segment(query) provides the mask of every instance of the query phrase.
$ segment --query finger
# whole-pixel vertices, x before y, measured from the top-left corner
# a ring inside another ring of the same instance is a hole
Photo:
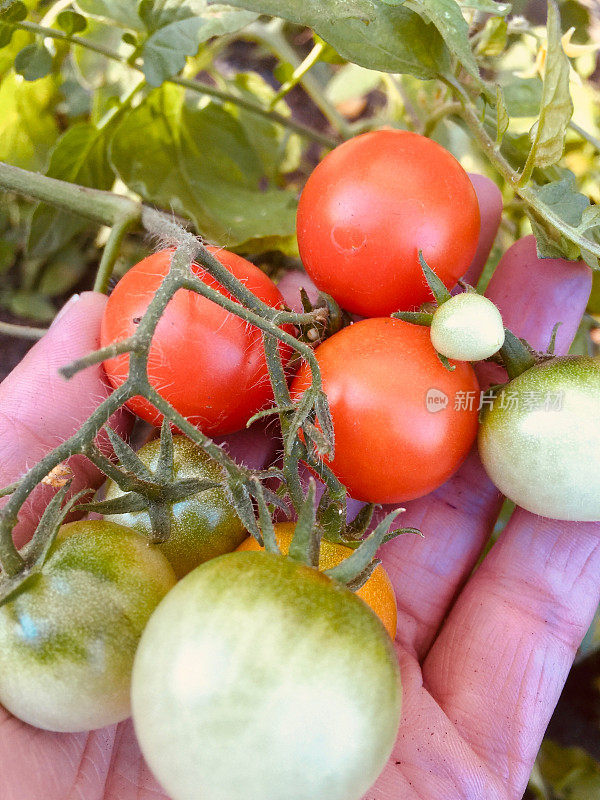
[[[520,797],[551,713],[562,688],[578,646],[592,618],[600,598],[600,523],[566,523],[539,517],[518,508],[501,537],[460,596],[425,663],[423,672],[429,689],[450,718],[475,749],[510,786],[510,796]],[[573,304],[581,308],[590,286],[589,270],[581,265],[571,268],[557,259],[542,262],[542,278],[555,286],[556,276],[564,274],[564,284],[574,292],[564,298],[569,308],[561,339],[561,351],[566,348],[565,331],[571,335],[575,326],[571,316]],[[542,342],[551,323],[547,309],[539,309]],[[521,245],[525,263],[532,264],[531,246]],[[516,267],[512,263],[508,271],[516,275]]]
[[[569,671],[577,649],[592,619],[600,599],[600,523],[564,523],[536,516],[518,508],[499,540],[462,593],[424,665],[424,679],[430,691],[449,718],[475,751],[509,787],[508,797],[520,798],[524,790],[540,743]]]
[[[472,285],[476,284],[487,261],[500,225],[503,205],[503,199],[499,188],[492,180],[482,175],[470,173],[469,177],[475,189],[479,205],[481,222],[480,233],[477,249],[469,268],[463,277],[464,281]]]
[[[91,366],[67,382],[57,371],[60,367],[98,348],[100,323],[107,297],[91,292],[78,296],[67,304],[50,329],[0,385],[0,485],[4,486],[17,480],[47,453],[72,435],[109,393],[101,365]],[[14,535],[19,547],[32,532],[45,506],[55,490],[49,486],[38,486],[22,508]],[[68,461],[74,475],[71,491],[75,492],[85,487],[98,485],[104,476],[82,456],[75,456]],[[129,415],[122,411],[110,421],[122,434],[126,433],[131,423]]]
[[[425,539],[406,535],[386,545],[382,552],[382,559],[396,590],[398,605],[398,640],[420,659],[426,653],[457,593],[471,572],[491,531],[499,510],[502,498],[486,476],[475,449],[456,475],[428,497],[409,503],[407,512],[397,520],[397,527],[411,526],[421,529]],[[564,323],[557,341],[557,352],[564,352],[573,336],[585,307],[590,287],[590,276],[587,267],[560,260],[542,260],[537,258],[533,236],[514,244],[503,257],[489,286],[488,296],[499,305],[506,325],[519,335],[527,337],[536,347],[547,342],[554,323],[560,313],[564,318]]]
[[[249,428],[224,436],[215,438],[215,442],[223,447],[228,454],[235,462],[251,469],[260,470],[272,464],[281,446],[281,439],[278,421],[273,418],[269,420],[260,420],[256,422]]]
[[[315,303],[318,298],[319,291],[310,277],[302,270],[287,271],[277,285],[279,290],[282,294],[286,303],[293,312],[300,313],[304,311],[301,298],[301,289],[304,288],[308,295],[311,302]]]

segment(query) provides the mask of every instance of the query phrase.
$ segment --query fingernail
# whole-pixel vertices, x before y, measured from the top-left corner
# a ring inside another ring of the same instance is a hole
[[[80,298],[80,294],[75,294],[69,298],[69,299],[58,312],[51,324],[50,327],[51,329],[65,314]]]

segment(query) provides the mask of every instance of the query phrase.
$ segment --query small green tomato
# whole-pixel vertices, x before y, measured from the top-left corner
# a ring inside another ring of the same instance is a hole
[[[478,440],[480,456],[488,475],[501,491],[518,505],[533,513],[561,520],[600,521],[600,363],[589,357],[566,356],[555,358],[532,367],[508,383],[500,392],[482,420]]]
[[[135,653],[142,632],[154,608],[175,583],[175,576],[166,558],[141,535],[109,521],[75,521],[63,526],[40,573],[30,578],[12,598],[0,608],[0,702],[8,711],[29,724],[51,731],[76,732],[100,728],[129,717],[131,672]]]
[[[232,501],[224,489],[217,488],[203,491],[171,505],[171,535],[167,541],[157,545],[170,562],[178,578],[182,577],[201,563],[224,553],[233,551],[247,537],[247,533],[233,507]],[[180,480],[188,478],[210,479],[216,481],[223,481],[223,471],[219,464],[185,436],[177,436],[173,438],[174,462],[174,478]],[[148,513],[143,511],[111,515],[110,519],[150,536],[152,531]],[[152,471],[156,470],[160,449],[160,441],[156,439],[143,446],[137,454],[144,464]],[[112,480],[108,485],[105,499],[109,500],[123,495],[122,491]]]
[[[449,299],[435,310],[431,326],[431,338],[434,348],[441,354],[451,359],[466,361],[477,361],[485,359],[497,352],[504,343],[505,333],[502,318],[496,306],[487,298],[473,292],[464,292]]]
[[[132,707],[136,734],[148,764],[172,800],[329,800],[359,800],[383,769],[394,743],[400,718],[401,692],[398,663],[389,635],[371,609],[353,593],[316,570],[285,557],[263,552],[235,552],[203,564],[183,579],[158,607],[144,633],[135,660],[132,684]]]

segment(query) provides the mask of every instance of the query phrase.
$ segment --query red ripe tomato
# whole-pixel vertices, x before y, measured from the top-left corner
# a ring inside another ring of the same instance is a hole
[[[354,499],[380,503],[399,503],[422,496],[438,487],[454,473],[467,455],[475,439],[478,425],[478,383],[472,367],[466,362],[454,362],[456,369],[450,373],[440,362],[431,343],[429,329],[391,318],[373,318],[358,322],[333,335],[316,349],[315,354],[321,370],[324,388],[329,400],[335,435],[335,457],[330,466]],[[304,361],[292,384],[291,391],[297,399],[311,383],[310,367]]]
[[[480,219],[477,197],[468,175],[452,155],[434,141],[414,133],[395,130],[381,130],[362,135],[344,143],[327,155],[310,176],[301,195],[297,218],[297,231],[300,254],[306,270],[319,288],[332,296],[344,309],[365,316],[385,316],[397,310],[411,309],[432,298],[417,257],[421,249],[426,261],[448,287],[453,286],[469,267],[478,243]]]
[[[148,360],[148,372],[151,383],[170,404],[193,424],[209,434],[226,434],[243,428],[248,419],[272,399],[261,333],[258,329],[211,301],[191,291],[180,289],[171,299],[156,328]],[[164,250],[150,256],[131,268],[119,282],[109,298],[101,327],[101,345],[105,346],[131,336],[169,269],[172,250]],[[222,264],[261,300],[274,307],[279,307],[283,299],[278,289],[264,273],[245,259],[225,250],[208,247]],[[120,386],[127,377],[129,356],[124,354],[103,362],[112,387]],[[137,397],[127,402],[129,407],[140,417],[156,425],[162,423],[162,416],[145,398]],[[205,283],[231,299],[230,294],[199,265],[193,264],[192,269]],[[292,349],[282,344],[281,353],[285,364],[290,358]]]

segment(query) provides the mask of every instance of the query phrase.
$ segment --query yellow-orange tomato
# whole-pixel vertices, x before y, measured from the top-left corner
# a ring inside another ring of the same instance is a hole
[[[380,564],[368,580],[356,593],[379,617],[392,639],[395,638],[397,622],[397,610],[395,596],[391,582],[384,568]],[[334,567],[351,554],[354,550],[343,545],[323,540],[321,544],[319,568],[325,570]],[[282,553],[287,554],[294,533],[295,523],[280,523],[275,525],[275,532],[277,541]],[[262,549],[254,537],[250,536],[238,547],[238,551],[249,551]]]

